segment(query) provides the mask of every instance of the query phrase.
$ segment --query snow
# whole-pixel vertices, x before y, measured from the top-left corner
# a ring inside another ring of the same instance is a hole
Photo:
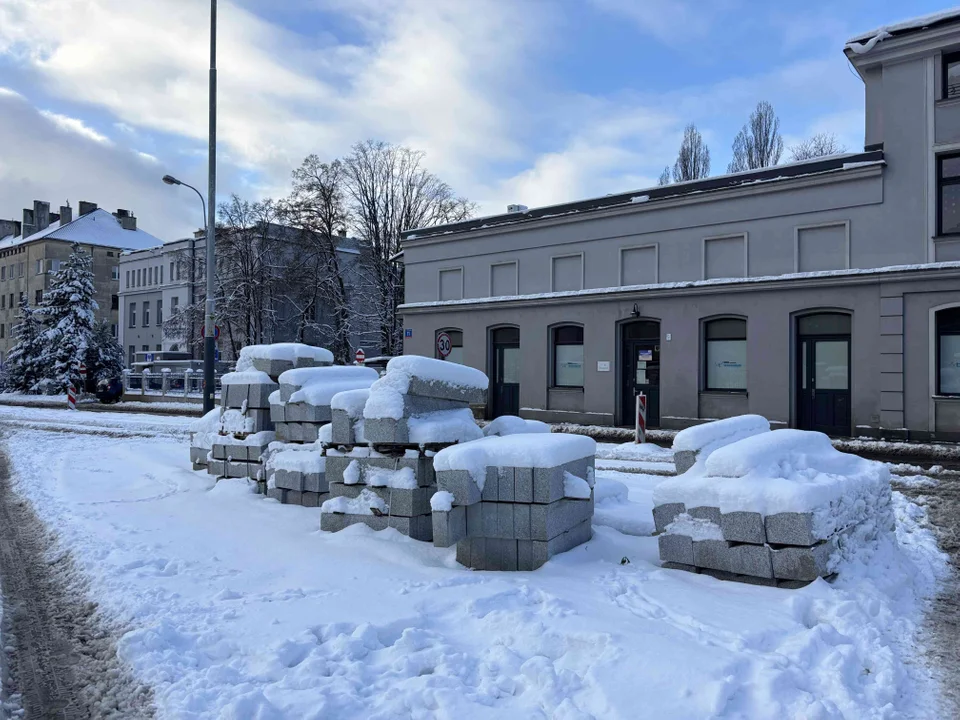
[[[325,458],[317,448],[311,445],[306,445],[309,450],[291,449],[285,449],[269,454],[266,464],[266,470],[271,471],[279,470],[306,473],[323,473],[325,469]]]
[[[261,431],[247,435],[243,438],[238,438],[228,435],[217,435],[214,441],[218,444],[225,445],[258,446],[266,446],[275,441],[275,435],[274,431]]]
[[[140,229],[132,230],[124,230],[117,219],[104,209],[99,209],[79,217],[70,222],[62,225],[59,221],[52,223],[48,227],[25,238],[18,236],[4,239],[0,245],[1,249],[45,238],[62,240],[83,244],[119,248],[125,250],[137,250],[158,247],[164,244],[160,239]]]
[[[449,512],[452,510],[454,502],[454,495],[447,491],[436,491],[431,497],[430,503],[432,511],[437,512]]]
[[[651,443],[641,443],[630,442],[622,444],[597,443],[596,458],[600,459],[672,463],[673,459],[673,450]]]
[[[289,402],[294,403],[302,402],[316,407],[330,405],[334,396],[345,391],[369,388],[379,376],[377,372],[371,368],[359,366],[328,366],[293,369],[286,371],[279,376],[279,383],[300,388],[290,395]]]
[[[364,419],[399,419],[403,417],[404,409],[403,395],[407,394],[411,380],[415,377],[427,382],[440,382],[451,386],[474,389],[485,389],[490,385],[486,375],[480,371],[470,367],[451,362],[413,355],[406,355],[392,358],[387,364],[386,373],[370,387],[371,392],[363,411]]]
[[[678,432],[673,441],[673,451],[700,451],[710,446],[721,446],[737,440],[770,431],[769,421],[764,417],[757,415],[743,415],[694,426]]]
[[[506,415],[498,417],[484,426],[483,431],[484,436],[504,436],[516,434],[547,433],[551,432],[550,426],[546,423],[535,420],[529,420],[510,415]]]
[[[407,419],[409,442],[416,444],[451,443],[464,443],[482,438],[483,434],[475,420],[472,411],[468,408],[457,409],[434,412]]]
[[[375,515],[374,509],[383,514],[388,514],[389,506],[383,499],[368,489],[362,489],[357,498],[337,497],[326,500],[321,507],[321,513],[336,513],[360,515]]]
[[[307,358],[317,363],[333,363],[333,354],[327,349],[299,343],[287,342],[262,345],[251,345],[241,349],[236,365],[238,371],[253,369],[253,359],[270,360],[281,360],[296,363],[298,359]]]
[[[267,373],[256,370],[243,370],[224,374],[221,379],[221,385],[275,385],[274,381]]]
[[[255,429],[255,418],[246,416],[242,410],[233,408],[222,410],[219,429],[221,434],[228,434],[233,433],[237,434],[252,433]]]
[[[583,499],[589,499],[591,492],[590,484],[583,478],[576,476],[569,472],[564,472],[564,497],[568,498]]]
[[[355,485],[360,483],[360,465],[356,460],[352,460],[343,471],[343,481],[345,485]]]
[[[876,37],[882,34],[888,35],[911,30],[922,29],[938,22],[960,17],[960,8],[955,7],[925,15],[919,16],[894,23],[888,24],[858,35],[847,41],[848,46]]]
[[[436,471],[451,470],[467,470],[482,490],[485,481],[487,467],[551,468],[560,466],[595,454],[596,442],[586,436],[551,434],[536,437],[534,441],[522,435],[488,437],[472,442],[456,445],[442,450],[434,457],[434,467]]]
[[[357,419],[362,417],[364,406],[370,394],[369,388],[360,388],[362,389],[349,390],[338,393],[331,398],[330,405],[331,409],[336,410],[345,411],[350,418]]]
[[[191,433],[191,442],[194,447],[212,449],[214,441],[221,437],[219,433],[221,422],[220,416],[221,412],[220,408],[215,407],[203,416],[189,424],[189,428]]]
[[[417,481],[413,469],[409,467],[400,468],[393,470],[385,468],[367,467],[365,474],[365,484],[371,487],[385,487],[401,489],[413,489],[417,487]],[[351,464],[355,463],[357,461],[352,461]]]
[[[695,518],[686,513],[682,513],[677,516],[673,522],[667,525],[666,530],[667,534],[675,534],[688,536],[697,541],[704,540],[724,540],[720,526],[708,520]]]
[[[818,581],[797,592],[745,585],[659,568],[656,538],[628,535],[598,523],[606,508],[629,512],[651,525],[649,491],[658,478],[598,472],[594,538],[532,573],[473,572],[455,564],[455,552],[411,540],[394,531],[353,526],[339,533],[319,533],[317,509],[281,505],[252,493],[246,480],[219,481],[188,469],[184,447],[185,419],[100,413],[93,420],[127,433],[126,437],[89,435],[89,416],[69,421],[66,411],[0,407],[2,418],[17,423],[4,437],[13,484],[71,552],[92,600],[120,632],[119,653],[136,677],[154,690],[158,718],[338,718],[459,718],[847,718],[938,717],[935,669],[924,663],[918,645],[922,612],[947,566],[920,508],[894,493],[897,532],[849,560],[834,583]],[[27,421],[58,426],[58,432],[34,429]],[[156,429],[148,437],[128,437],[145,428]]]

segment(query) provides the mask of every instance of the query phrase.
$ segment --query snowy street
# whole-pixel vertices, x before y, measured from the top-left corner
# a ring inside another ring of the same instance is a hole
[[[652,488],[664,478],[635,470],[659,471],[663,457],[624,458],[599,471],[593,539],[530,573],[473,572],[455,564],[454,551],[411,540],[390,529],[378,533],[357,525],[335,534],[320,532],[318,509],[285,506],[252,493],[244,479],[215,482],[206,474],[190,470],[185,433],[189,418],[103,413],[92,416],[42,408],[0,408],[0,424],[12,491],[27,499],[41,520],[60,537],[55,552],[72,556],[67,586],[83,588],[100,607],[96,616],[134,677],[122,702],[143,696],[135,685],[149,685],[159,718],[475,718],[936,717],[938,689],[914,642],[923,620],[923,596],[932,596],[947,564],[918,507],[896,492],[897,542],[884,542],[872,555],[855,558],[834,583],[818,581],[800,591],[758,587],[660,568],[651,514]]]

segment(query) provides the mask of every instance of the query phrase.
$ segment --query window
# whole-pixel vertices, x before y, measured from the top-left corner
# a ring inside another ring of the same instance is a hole
[[[177,310],[179,303],[179,297],[174,295],[171,299],[171,314],[174,314]]]
[[[584,363],[583,328],[579,326],[562,326],[553,329],[554,361],[554,387],[575,387],[582,388],[584,383]]]
[[[960,155],[942,155],[937,158],[938,176],[938,235],[953,235],[960,234]]]
[[[5,324],[0,323],[0,339],[4,338],[5,336]]]
[[[143,310],[142,327],[149,327],[149,316],[150,306],[149,302],[145,301],[143,303]]]
[[[43,261],[42,259],[38,259],[37,261],[36,259],[36,274],[39,275],[43,273]]]
[[[35,304],[38,305],[40,304],[43,298],[43,290],[41,289],[37,289],[35,293]]]
[[[14,293],[10,293],[9,296],[9,306],[12,310],[15,304],[14,299]]]
[[[26,297],[26,296],[25,292],[19,292],[19,302],[23,303]]]
[[[960,395],[960,307],[938,311],[936,315],[937,354],[938,361],[937,388],[937,395]]]
[[[128,365],[132,365],[135,359],[135,346],[130,344],[128,351]]]
[[[746,366],[746,320],[730,318],[709,321],[704,324],[705,347],[704,362],[705,367],[704,390],[746,391],[747,387]]]
[[[145,352],[149,352],[149,345],[145,344],[143,345],[142,346],[142,351]]]
[[[130,287],[130,272],[128,269],[125,274],[125,287],[128,288]]]
[[[119,267],[117,266],[113,266],[111,276],[113,280],[119,280]]]
[[[6,281],[6,266],[2,266],[1,268],[0,266],[0,280]]]
[[[58,260],[52,260],[51,263],[51,268],[53,272],[55,272],[59,271],[62,265],[62,261]]]
[[[147,269],[147,284],[149,285],[153,284],[153,268],[151,267]]]
[[[953,53],[943,55],[942,80],[942,100],[950,99],[960,97],[960,53]]]
[[[162,316],[162,299],[158,299],[156,302],[156,326],[162,326],[163,321]]]
[[[118,335],[118,327],[116,324],[112,324],[111,327],[111,334],[115,339]]]
[[[119,296],[116,294],[111,294],[111,310],[119,310]]]
[[[159,267],[159,284],[163,284],[164,273],[164,269],[162,265],[160,266]]]
[[[171,281],[175,280],[174,279],[175,269],[175,265],[174,260],[170,262],[169,276]]]
[[[445,334],[450,338],[449,351],[445,358],[448,361],[463,365],[463,334],[461,330],[457,329],[438,330],[435,345],[435,354],[438,359],[444,359],[440,352],[440,345],[439,340],[441,334]]]
[[[1,296],[0,297],[0,309],[4,309],[5,310],[7,306],[6,300],[6,296],[5,294]]]
[[[19,262],[17,268],[18,277],[23,277],[24,275],[24,267],[25,263],[23,262]]]
[[[129,310],[129,321],[128,328],[136,328],[136,303],[130,303]]]
[[[162,346],[161,344],[157,344],[155,349],[156,349],[157,352],[161,352],[162,350]]]
[[[106,253],[108,257],[114,257],[114,252],[112,251],[107,251],[107,253]]]
[[[135,272],[136,273],[135,286],[135,287],[139,287],[140,285],[141,271],[138,267]]]

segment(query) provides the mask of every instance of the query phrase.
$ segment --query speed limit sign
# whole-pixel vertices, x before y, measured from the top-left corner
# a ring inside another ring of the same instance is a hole
[[[436,347],[438,354],[442,359],[446,359],[452,351],[452,342],[450,337],[446,332],[442,332],[437,335],[436,343]]]

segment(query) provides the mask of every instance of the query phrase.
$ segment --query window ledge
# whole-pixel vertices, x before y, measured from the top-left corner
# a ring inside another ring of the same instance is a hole
[[[748,390],[731,390],[709,389],[701,389],[698,394],[705,395],[737,395],[748,396]]]
[[[940,395],[936,394],[932,396],[932,399],[937,400],[960,402],[960,395]]]
[[[935,107],[943,107],[960,106],[960,97],[953,97],[951,98],[946,98],[935,101]]]
[[[585,392],[583,386],[552,386],[547,389],[552,392],[558,392],[581,393]]]
[[[960,241],[960,232],[955,234],[948,234],[936,235],[931,238],[934,242]]]

